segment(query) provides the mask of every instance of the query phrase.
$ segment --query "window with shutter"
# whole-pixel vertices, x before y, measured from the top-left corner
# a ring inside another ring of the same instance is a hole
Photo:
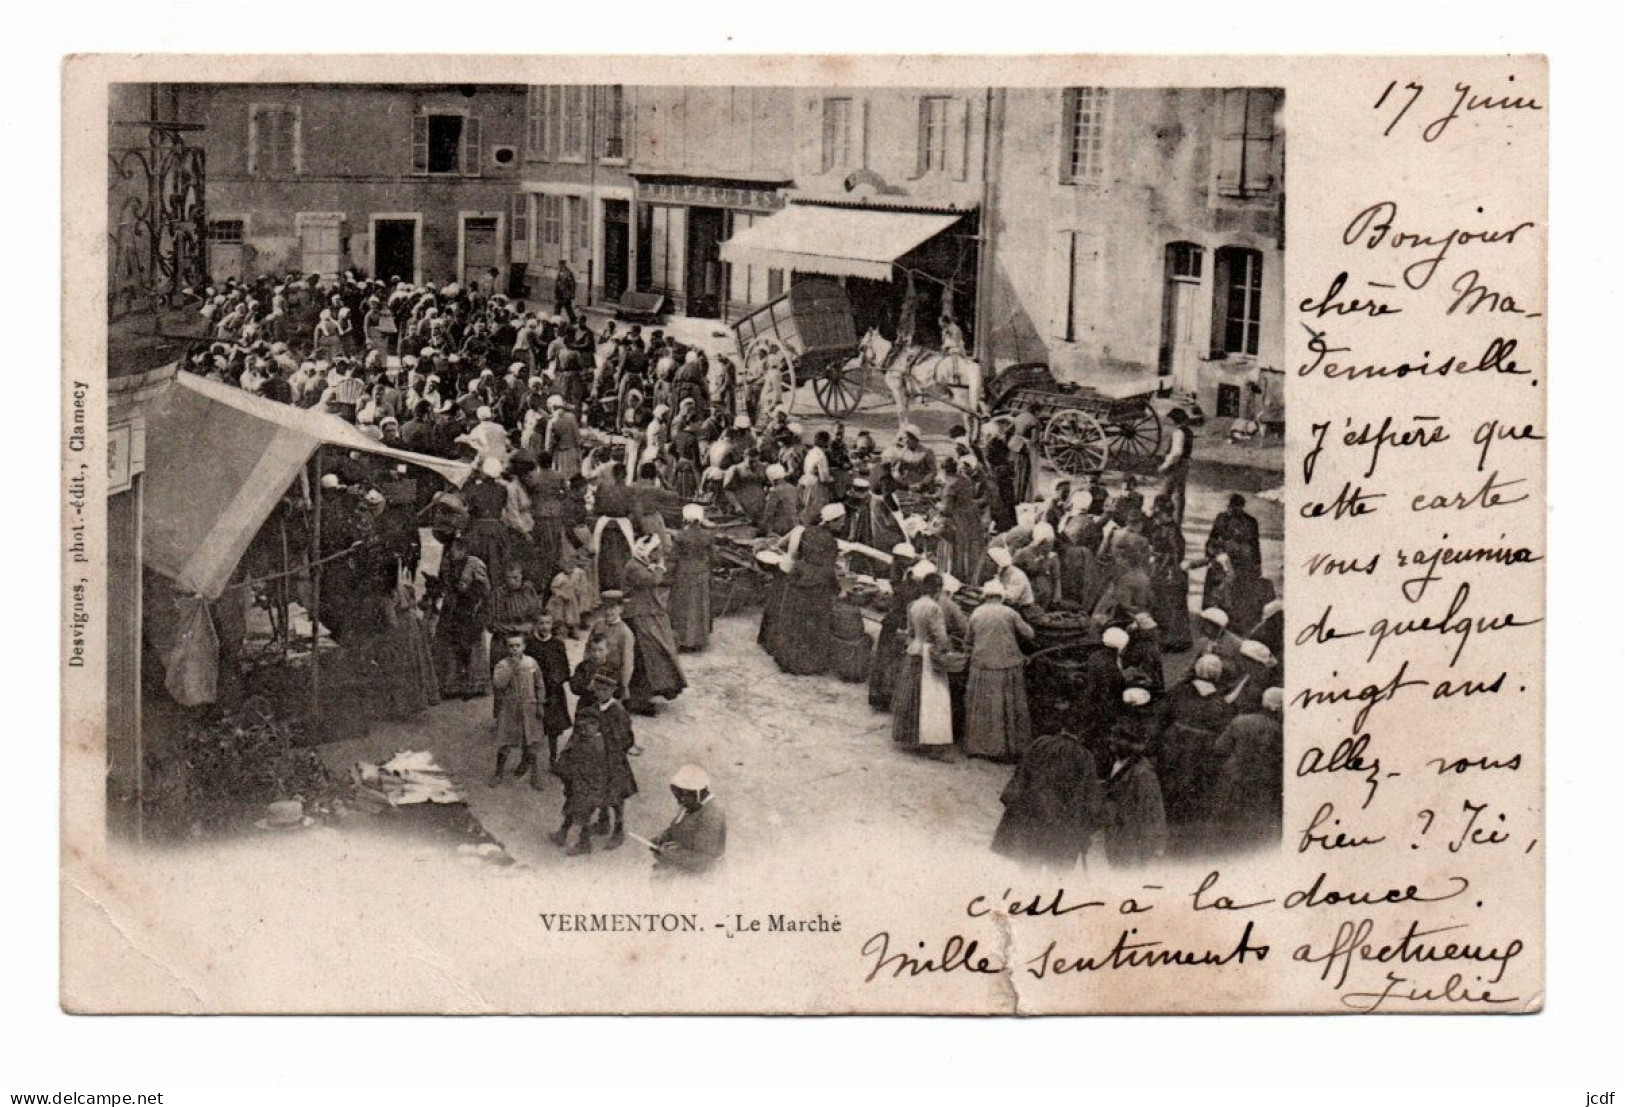
[[[541,194],[536,197],[537,211],[537,227],[536,238],[538,246],[534,256],[541,265],[555,265],[563,253],[564,223],[563,196],[551,194]]]
[[[481,127],[480,119],[476,116],[469,116],[463,122],[462,176],[479,176],[481,172],[480,158],[482,150]]]
[[[586,197],[574,196],[564,197],[566,215],[566,223],[570,238],[567,252],[571,254],[580,254],[588,249],[590,232],[588,215],[589,209]]]
[[[250,106],[248,165],[250,174],[263,177],[287,177],[300,173],[302,159],[299,106],[283,104],[255,104]]]
[[[1052,337],[1069,342],[1074,340],[1073,313],[1074,287],[1073,289],[1075,235],[1069,231],[1063,231],[1052,237],[1047,264],[1047,279],[1050,333]]]
[[[949,97],[923,97],[920,102],[919,171],[924,173],[945,171],[947,164]]]
[[[599,157],[604,160],[622,160],[626,159],[627,103],[624,86],[612,85],[599,88],[597,133],[599,137]]]
[[[466,118],[459,114],[428,114],[427,119],[427,172],[432,175],[445,174],[458,174],[466,172],[465,128]]]
[[[1213,325],[1215,354],[1222,356],[1234,355],[1255,356],[1258,352],[1262,294],[1262,255],[1260,251],[1241,247],[1223,247],[1215,252]]]
[[[1099,293],[1102,282],[1100,236],[1086,232],[1062,231],[1052,240],[1048,268],[1048,280],[1050,307],[1050,332],[1053,337],[1066,342],[1077,342],[1093,325],[1100,312]]]
[[[529,196],[523,192],[512,195],[511,217],[510,221],[513,258],[517,261],[527,261],[530,255],[529,222]]]
[[[826,98],[823,102],[823,124],[822,169],[826,172],[850,167],[852,150],[851,137],[852,100],[848,98]]]
[[[559,157],[574,160],[585,160],[586,104],[586,90],[584,86],[561,86],[561,120],[562,126],[559,148]]]
[[[537,160],[541,157],[542,147],[542,97],[545,91],[544,86],[527,86],[526,96],[525,133],[524,149],[526,160]]]
[[[417,174],[427,174],[429,170],[429,118],[420,114],[412,117],[412,173]]]
[[[1227,89],[1221,94],[1217,186],[1221,194],[1245,198],[1270,191],[1274,185],[1273,171],[1277,93],[1269,89]]]
[[[1100,182],[1104,176],[1106,115],[1109,99],[1108,89],[1092,87],[1064,89],[1063,100],[1060,181],[1066,184],[1087,184]]]

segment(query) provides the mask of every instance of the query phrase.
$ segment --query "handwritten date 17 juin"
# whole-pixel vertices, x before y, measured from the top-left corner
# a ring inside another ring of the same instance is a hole
[[[1515,94],[1515,75],[1507,75],[1508,89],[1500,94],[1475,90],[1470,83],[1458,82],[1446,96],[1454,96],[1448,111],[1424,124],[1421,133],[1424,142],[1432,143],[1442,136],[1453,122],[1465,113],[1539,112],[1545,108],[1531,96]],[[1398,124],[1425,94],[1427,85],[1409,80],[1402,86],[1395,80],[1389,82],[1373,105],[1373,110],[1383,110],[1385,105],[1395,113],[1383,132],[1384,137],[1390,135]]]

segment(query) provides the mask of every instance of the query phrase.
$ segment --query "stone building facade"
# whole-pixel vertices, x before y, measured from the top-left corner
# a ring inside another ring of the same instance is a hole
[[[1261,414],[1278,404],[1283,360],[1284,156],[1279,89],[1029,89],[641,86],[630,83],[589,86],[173,86],[175,117],[194,125],[207,154],[210,271],[218,279],[234,273],[359,270],[413,280],[490,280],[547,306],[561,260],[576,272],[579,304],[614,302],[627,288],[660,293],[672,311],[726,320],[778,297],[798,275],[831,275],[846,285],[859,325],[889,332],[912,297],[921,341],[933,341],[938,317],[952,315],[992,366],[1042,360],[1066,380],[1129,379],[1191,393],[1214,415]],[[842,211],[916,218],[880,271],[811,256],[840,237]],[[732,263],[722,245],[795,209],[802,239],[748,255],[763,262]]]

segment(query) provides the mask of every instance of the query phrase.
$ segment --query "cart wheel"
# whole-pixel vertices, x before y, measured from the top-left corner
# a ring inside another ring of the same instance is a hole
[[[1122,468],[1133,468],[1154,458],[1160,448],[1162,437],[1160,416],[1148,405],[1144,405],[1131,414],[1113,422],[1108,429],[1112,459]]]
[[[1104,469],[1111,451],[1107,434],[1095,417],[1080,409],[1063,409],[1051,417],[1044,427],[1040,439],[1040,444],[1046,458],[1063,473],[1070,475],[1098,472]]]
[[[834,363],[827,367],[825,375],[813,379],[813,392],[823,410],[833,417],[844,418],[856,411],[864,394],[863,374],[864,370],[860,359],[853,359],[843,363]]]

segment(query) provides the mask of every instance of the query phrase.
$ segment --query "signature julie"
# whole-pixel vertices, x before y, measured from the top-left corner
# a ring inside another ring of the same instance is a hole
[[[1361,1013],[1373,1013],[1382,1005],[1391,1001],[1414,1002],[1440,1002],[1475,1004],[1503,1005],[1517,1002],[1520,997],[1495,995],[1489,988],[1467,986],[1461,973],[1452,973],[1440,988],[1419,987],[1407,978],[1388,971],[1385,975],[1385,983],[1380,991],[1344,993],[1340,998],[1341,1004],[1348,1009]]]

